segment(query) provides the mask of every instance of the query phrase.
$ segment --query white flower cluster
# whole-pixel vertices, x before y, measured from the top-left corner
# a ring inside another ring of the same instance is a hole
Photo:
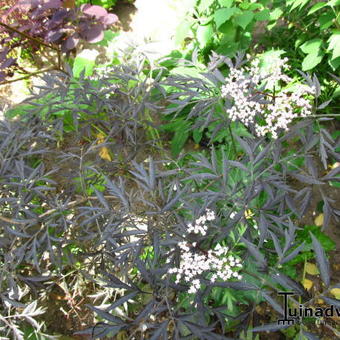
[[[204,274],[210,274],[210,281],[214,282],[219,279],[224,281],[232,278],[241,279],[242,277],[238,272],[242,266],[239,259],[231,255],[228,256],[229,249],[218,244],[214,250],[203,251],[197,248],[197,243],[195,242],[191,244],[184,241],[179,243],[178,245],[181,251],[180,268],[170,268],[168,272],[171,274],[176,274],[176,283],[179,283],[182,279],[186,282],[190,282],[189,293],[196,293],[201,287],[200,277]],[[194,225],[189,224],[188,233],[194,233],[204,235],[206,235],[207,227],[205,222],[215,220],[215,213],[208,209],[205,214],[196,220],[195,220]]]
[[[256,132],[258,136],[263,136],[267,133],[271,133],[273,138],[277,138],[279,129],[288,130],[288,126],[294,118],[308,116],[312,111],[311,100],[306,96],[315,95],[315,88],[305,85],[300,85],[292,90],[287,88],[280,90],[277,94],[273,91],[276,85],[281,83],[290,84],[293,80],[282,71],[288,69],[287,58],[281,59],[273,58],[272,63],[265,69],[260,69],[258,60],[253,61],[250,68],[245,68],[241,69],[231,68],[229,76],[225,79],[226,83],[221,87],[221,94],[223,98],[228,98],[233,102],[233,106],[227,111],[231,120],[239,120],[247,126],[254,124]],[[263,117],[265,121],[265,126],[259,125],[256,120],[257,117]],[[264,88],[264,92],[259,90],[260,87]]]
[[[227,256],[228,248],[219,246],[218,244],[214,250],[210,250],[206,253],[199,251],[195,251],[196,244],[190,245],[185,242],[180,242],[179,246],[181,250],[181,260],[179,268],[173,268],[169,269],[169,273],[176,274],[176,283],[179,283],[183,279],[187,282],[191,283],[188,292],[193,293],[200,289],[201,285],[199,277],[204,273],[212,273],[209,281],[214,282],[219,279],[226,281],[232,278],[240,279],[243,277],[237,272],[242,266],[239,259],[231,255]]]
[[[215,219],[215,213],[212,211],[208,209],[207,208],[205,215],[200,216],[199,218],[195,220],[194,224],[189,223],[187,232],[190,233],[200,234],[204,236],[205,235],[208,228],[206,224],[207,221],[211,221]]]

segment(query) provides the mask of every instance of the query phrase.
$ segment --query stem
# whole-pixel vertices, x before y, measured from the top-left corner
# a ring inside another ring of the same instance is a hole
[[[306,268],[307,260],[307,256],[305,256],[303,270],[302,278],[302,282],[304,282],[306,274]],[[299,303],[300,305],[302,301],[301,299],[301,295],[299,295]]]
[[[63,71],[54,67],[53,68],[49,68],[42,70],[30,73],[28,75],[18,78],[1,82],[0,85],[3,85],[11,83],[22,80],[30,78],[32,76],[54,70],[63,72]]]
[[[48,216],[58,211],[59,210],[58,208],[54,208],[47,211],[41,214],[35,219],[28,220],[24,221],[13,220],[4,216],[0,216],[0,220],[9,223],[22,225],[26,224],[30,222],[37,222],[43,218]],[[87,201],[99,200],[96,196],[84,197],[80,196],[78,200],[72,201],[68,203],[65,207],[65,209],[69,209],[74,207]],[[108,195],[104,195],[105,200],[106,199],[116,199],[116,197],[114,196]]]
[[[340,117],[340,114],[322,114],[320,115],[309,115],[308,117],[318,118],[329,117]]]
[[[236,160],[237,150],[235,142],[232,131],[230,124],[228,125],[228,129],[230,133],[231,138],[234,151],[235,155],[235,158]]]
[[[52,49],[60,52],[60,50],[56,47],[47,43],[46,43],[42,40],[38,38],[33,37],[10,26],[0,21],[0,26],[2,26],[7,29],[20,35],[39,44]]]
[[[237,150],[235,142],[232,131],[230,124],[228,124],[228,128],[232,142],[233,147],[235,155],[236,158]],[[220,100],[218,104],[223,114],[224,111],[224,107]]]

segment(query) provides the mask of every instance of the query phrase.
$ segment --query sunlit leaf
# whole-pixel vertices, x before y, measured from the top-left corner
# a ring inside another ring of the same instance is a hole
[[[313,281],[310,280],[305,278],[306,279],[302,280],[302,283],[304,287],[306,290],[310,290],[313,286]]]
[[[306,272],[307,273],[311,275],[315,275],[319,274],[319,271],[316,265],[312,263],[307,262],[305,266],[305,270]]]

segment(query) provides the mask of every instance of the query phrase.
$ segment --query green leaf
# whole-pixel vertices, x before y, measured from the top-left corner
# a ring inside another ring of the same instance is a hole
[[[214,13],[214,20],[218,29],[220,26],[231,18],[237,10],[237,8],[233,7],[231,8],[222,8],[218,10]]]
[[[234,56],[239,49],[239,44],[235,42],[231,42],[226,44],[221,45],[217,48],[216,52],[225,56],[231,57]]]
[[[339,57],[340,55],[340,31],[337,31],[331,35],[328,41],[329,43],[328,47],[328,51],[332,51],[332,57],[331,59],[333,60]]]
[[[193,132],[193,138],[195,143],[198,144],[199,144],[202,138],[203,134],[199,129],[195,129]]]
[[[197,40],[199,44],[199,47],[202,48],[207,45],[207,44],[211,39],[213,37],[214,31],[211,23],[210,25],[203,26],[199,26],[197,30]]]
[[[317,54],[319,51],[322,44],[322,40],[320,39],[314,39],[306,41],[302,46],[301,44],[300,49],[306,54],[310,54],[312,53]]]
[[[294,10],[295,8],[299,7],[299,9],[300,9],[306,5],[309,1],[310,0],[287,0],[287,5],[290,6],[291,4],[290,12]]]
[[[201,13],[207,10],[214,2],[214,0],[201,0],[200,3],[197,8],[198,8],[199,13]]]
[[[180,66],[173,68],[170,73],[173,74],[177,74],[177,75],[194,77],[199,78],[203,78],[203,75],[202,75],[197,67],[189,67],[183,66]]]
[[[261,4],[255,3],[251,3],[249,7],[248,6],[248,10],[254,11],[259,10],[257,9],[263,10],[264,6]]]
[[[253,19],[254,17],[254,13],[250,11],[245,11],[244,13],[240,15],[235,18],[235,22],[244,29],[246,29],[246,28]]]
[[[265,21],[270,19],[270,11],[267,9],[265,9],[259,12],[255,13],[255,19],[258,21]]]
[[[183,20],[176,29],[175,37],[175,41],[176,45],[180,45],[184,40],[184,39],[190,35],[191,31],[191,27],[192,23],[187,20]]]
[[[230,8],[233,4],[234,0],[218,0],[219,5],[222,7]]]
[[[340,0],[330,0],[332,1],[328,1],[327,5],[332,7],[339,6],[340,4]]]
[[[275,21],[279,19],[282,15],[283,13],[282,9],[278,8],[275,8],[270,14],[270,19],[271,21]]]
[[[340,57],[338,57],[338,58],[330,60],[328,60],[328,62],[334,72],[340,65]]]
[[[219,32],[224,33],[221,43],[222,44],[226,42],[231,42],[235,40],[237,30],[236,29],[231,20],[224,23],[224,24],[219,27]]]
[[[333,13],[329,12],[325,13],[319,17],[320,28],[321,30],[326,29],[332,26],[333,24],[333,20],[335,17]]]
[[[187,124],[183,124],[180,129],[177,130],[171,142],[171,151],[174,157],[177,157],[183,148],[189,136]]]
[[[114,32],[110,30],[106,30],[105,32],[104,30],[104,39],[97,43],[96,44],[100,46],[104,46],[107,47],[111,41],[112,42],[118,35],[119,37],[119,33],[118,32]]]
[[[313,69],[316,66],[322,61],[323,55],[324,54],[317,53],[319,54],[310,53],[312,54],[308,54],[304,59],[302,63],[302,70],[305,71]]]
[[[311,245],[312,241],[312,240],[310,236],[309,231],[311,231],[321,244],[325,251],[330,251],[334,250],[336,245],[334,241],[328,236],[323,232],[321,231],[320,227],[314,226],[306,226],[302,229],[303,230],[297,231],[297,240],[302,240]]]
[[[318,3],[313,6],[312,7],[309,11],[307,15],[310,15],[314,13],[320,9],[328,5],[326,4],[328,3],[322,2],[320,2]]]
[[[81,72],[85,71],[85,76],[89,76],[93,73],[93,69],[95,65],[95,61],[97,56],[98,56],[99,52],[94,50],[85,49],[80,53],[77,56],[74,61],[73,68],[73,76],[77,78],[78,77],[80,76]]]

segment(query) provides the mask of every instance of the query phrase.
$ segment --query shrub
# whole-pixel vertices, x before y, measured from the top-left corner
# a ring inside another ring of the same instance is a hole
[[[27,53],[29,51],[37,52],[42,48],[49,49],[56,52],[57,56],[52,69],[63,70],[64,65],[61,59],[62,53],[70,54],[70,51],[74,51],[80,41],[85,41],[91,43],[95,43],[101,41],[104,37],[104,30],[118,20],[117,16],[106,11],[103,7],[87,4],[78,8],[73,5],[64,4],[61,0],[37,1],[24,0],[14,4],[10,3],[8,10],[3,9],[0,19],[0,25],[3,38],[3,48],[0,55],[1,69],[1,79],[3,79],[8,75],[8,71],[11,66],[17,65],[16,59],[11,54],[15,48],[20,47]]]
[[[339,285],[331,279],[329,261],[322,245],[330,241],[321,233],[310,227],[308,235],[298,233],[305,227],[299,223],[309,206],[315,190],[319,190],[323,198],[324,228],[328,226],[330,219],[338,220],[339,212],[323,188],[338,180],[339,167],[327,172],[327,160],[339,160],[335,139],[320,125],[316,128],[313,120],[308,117],[290,127],[289,132],[280,132],[276,139],[254,134],[251,126],[242,125],[243,136],[234,132],[231,140],[175,159],[155,158],[159,145],[150,139],[149,110],[156,113],[164,100],[175,113],[187,108],[189,116],[204,117],[207,125],[213,124],[216,118],[221,130],[229,128],[230,120],[227,113],[232,102],[217,110],[215,104],[221,100],[221,87],[225,80],[217,69],[224,61],[232,70],[246,64],[240,57],[235,62],[215,56],[202,76],[172,76],[161,82],[148,76],[155,71],[146,72],[141,65],[135,69],[122,66],[94,79],[50,79],[37,98],[32,98],[25,108],[19,106],[11,115],[26,111],[21,121],[6,121],[1,123],[1,241],[2,315],[0,321],[5,327],[5,337],[12,331],[14,336],[21,339],[20,320],[25,319],[39,329],[33,318],[40,313],[41,297],[48,292],[48,283],[66,279],[68,272],[82,274],[87,282],[93,282],[95,301],[89,301],[89,308],[97,314],[99,322],[79,332],[96,338],[126,336],[155,339],[168,338],[218,339],[239,338],[248,332],[274,331],[285,328],[276,324],[277,314],[283,314],[283,309],[276,297],[277,292],[284,290],[293,291],[303,306],[316,306],[318,296],[331,305],[337,303],[330,292]],[[300,283],[301,277],[292,271],[292,261],[302,254],[310,259],[313,250],[323,284],[314,296]],[[265,301],[271,306],[272,316],[265,326],[252,321],[258,304]],[[301,336],[311,337],[307,323],[299,326]],[[314,87],[318,97],[318,82],[305,75],[307,84]],[[131,153],[143,143],[149,147],[136,154]],[[318,171],[317,165],[321,158],[326,170]],[[71,133],[59,134],[68,123]],[[62,151],[55,148],[55,142],[64,143]],[[107,147],[105,157],[97,151]],[[297,151],[290,155],[291,142]],[[297,301],[289,297],[289,304]],[[263,97],[255,98],[262,104]]]

